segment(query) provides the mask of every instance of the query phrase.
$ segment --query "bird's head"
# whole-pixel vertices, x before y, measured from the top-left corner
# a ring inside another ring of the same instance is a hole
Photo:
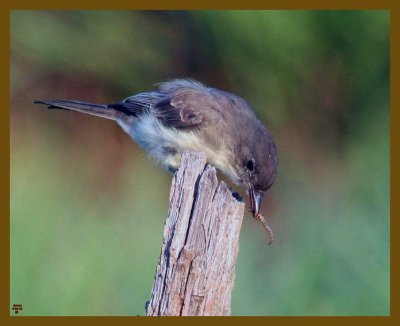
[[[246,189],[249,196],[251,211],[254,217],[259,214],[263,195],[272,185],[275,179],[277,172],[277,168],[278,162],[276,148],[275,144],[270,136],[266,137],[262,137],[263,141],[253,143],[254,146],[242,148],[240,153],[241,161],[239,164],[241,182]]]

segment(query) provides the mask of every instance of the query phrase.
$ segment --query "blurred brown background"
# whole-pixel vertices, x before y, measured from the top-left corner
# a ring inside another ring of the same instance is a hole
[[[103,103],[114,102],[135,93],[153,89],[155,83],[176,77],[192,77],[212,86],[236,93],[251,102],[276,139],[281,163],[276,183],[267,195],[262,209],[275,230],[276,243],[268,248],[264,229],[248,215],[244,220],[232,307],[233,315],[389,315],[389,11],[16,11],[11,13],[11,303],[23,304],[23,315],[145,315],[144,306],[149,297],[161,245],[163,225],[166,217],[171,176],[157,167],[117,125],[107,120],[63,111],[50,111],[31,104],[35,99],[68,98]]]

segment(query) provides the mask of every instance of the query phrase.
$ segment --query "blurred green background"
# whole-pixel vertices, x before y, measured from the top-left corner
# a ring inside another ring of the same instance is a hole
[[[232,315],[388,315],[390,306],[389,189],[389,11],[40,11],[12,11],[11,18],[11,303],[23,304],[23,315],[145,315],[144,305],[149,298],[161,246],[163,225],[166,217],[171,176],[152,163],[117,125],[109,121],[64,111],[50,111],[31,104],[34,99],[67,98],[103,103],[115,102],[134,93],[153,89],[155,83],[177,77],[192,77],[212,86],[239,94],[251,102],[276,139],[280,160],[279,176],[261,208],[275,230],[276,242],[271,248],[266,245],[266,235],[262,227],[247,214],[243,223],[232,303]]]

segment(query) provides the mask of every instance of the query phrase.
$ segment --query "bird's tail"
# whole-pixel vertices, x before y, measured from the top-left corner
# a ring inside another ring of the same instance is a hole
[[[47,105],[49,109],[64,109],[88,114],[101,117],[112,120],[116,120],[118,111],[106,105],[95,104],[72,100],[39,100],[33,102],[36,104],[42,104]]]

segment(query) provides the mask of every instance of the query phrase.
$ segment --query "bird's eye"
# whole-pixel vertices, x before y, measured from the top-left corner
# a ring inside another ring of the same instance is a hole
[[[255,163],[254,159],[247,161],[246,166],[246,167],[249,171],[253,171],[254,169]]]

